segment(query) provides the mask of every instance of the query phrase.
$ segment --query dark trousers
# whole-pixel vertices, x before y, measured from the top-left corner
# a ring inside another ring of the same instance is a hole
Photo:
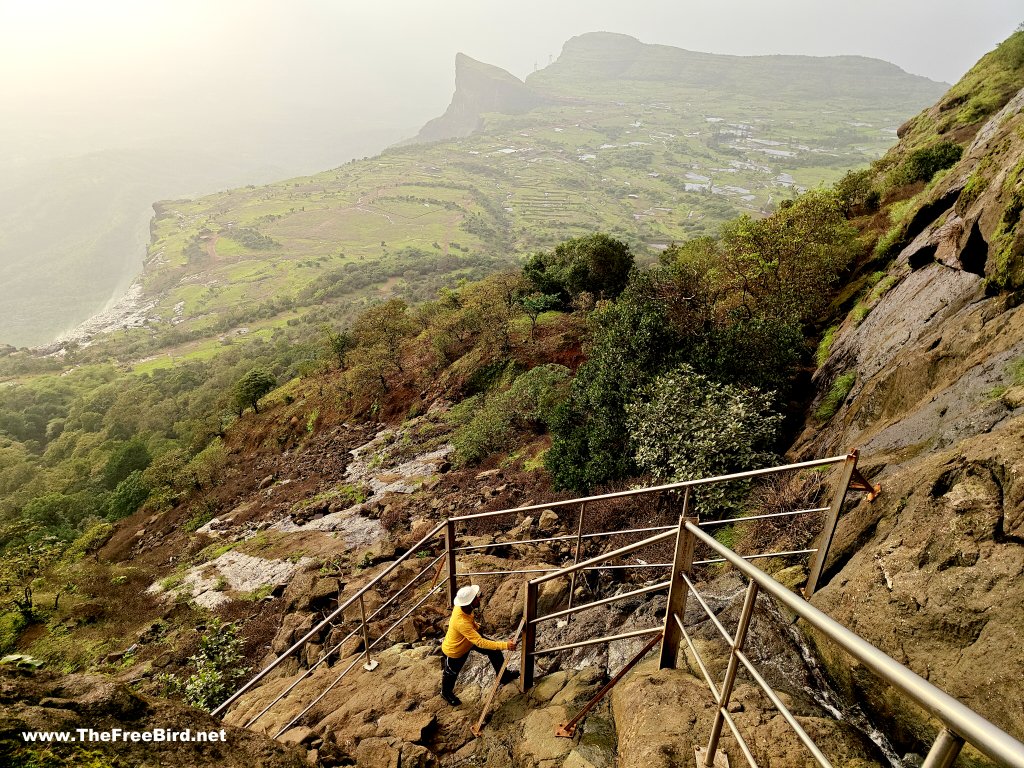
[[[449,657],[442,653],[442,692],[452,694],[458,677],[469,658],[470,654],[468,651],[465,655],[455,658]],[[470,652],[477,652],[487,656],[497,677],[504,663],[504,653],[499,650],[486,650],[473,646]]]

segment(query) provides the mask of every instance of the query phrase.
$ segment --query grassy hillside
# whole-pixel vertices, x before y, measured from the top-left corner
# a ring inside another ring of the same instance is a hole
[[[939,96],[942,86],[873,60],[769,57],[770,61],[696,54],[609,35],[588,35],[570,42],[556,64],[528,78],[530,88],[546,96],[546,103],[524,114],[483,114],[481,130],[464,139],[401,147],[312,176],[159,205],[142,283],[154,304],[145,328],[128,331],[125,351],[136,357],[161,353],[164,359],[205,353],[219,336],[271,332],[315,310],[321,318],[345,318],[365,302],[393,294],[418,301],[462,277],[474,277],[572,236],[603,230],[629,243],[643,263],[673,242],[716,232],[723,222],[743,212],[759,217],[803,189],[835,181],[847,171],[881,156],[910,112]],[[603,53],[613,61],[615,45],[630,48],[629,67],[594,69],[588,63]]]

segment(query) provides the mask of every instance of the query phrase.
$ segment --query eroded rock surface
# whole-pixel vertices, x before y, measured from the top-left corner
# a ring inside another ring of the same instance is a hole
[[[839,330],[828,360],[815,376],[822,396],[840,374],[857,377],[848,395],[828,424],[808,427],[793,452],[802,458],[861,448],[863,470],[884,489],[879,500],[850,502],[840,524],[826,574],[827,584],[814,596],[814,603],[903,663],[1018,738],[1024,738],[1024,588],[1024,380],[1024,307],[1020,306],[1024,256],[1019,202],[1022,182],[1019,163],[1024,140],[1024,95],[1022,91],[981,129],[962,160],[927,192],[911,218],[912,240],[889,269],[898,284],[873,302],[866,318],[851,316]],[[833,676],[849,694],[864,701],[903,745],[923,747],[934,737],[937,723],[819,637],[817,644]]]

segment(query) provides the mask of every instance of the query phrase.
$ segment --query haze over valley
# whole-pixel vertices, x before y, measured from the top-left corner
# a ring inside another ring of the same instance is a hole
[[[499,22],[462,0],[438,8],[403,3],[356,10],[310,0],[289,14],[275,2],[206,4],[196,2],[131,4],[101,3],[90,8],[51,0],[35,4],[14,0],[0,8],[4,99],[0,111],[0,265],[0,344],[43,345],[118,298],[142,268],[153,203],[325,170],[409,138],[442,110],[453,83],[455,51],[510,69],[518,79],[554,61],[570,35],[604,27],[635,29],[644,40],[686,37],[690,49],[764,53],[785,49],[822,53],[844,23],[855,29],[863,20],[836,16],[812,35],[791,24],[777,30],[774,42],[728,24],[703,8],[671,9],[643,2],[629,15],[611,5],[567,3],[555,9],[528,2],[517,17]],[[821,127],[804,121],[800,129],[840,131],[815,150],[840,150],[825,172],[779,173],[809,187],[880,153],[894,139],[894,127],[930,98],[924,88],[900,104],[887,99],[883,89],[859,103],[860,117],[823,116]],[[916,73],[929,69],[950,80],[974,59],[969,51],[943,57],[921,50],[906,59]],[[724,92],[710,100],[691,93],[691,109],[712,120],[736,106]],[[880,53],[886,41],[867,35],[831,53]],[[767,119],[768,110],[811,105],[785,99],[736,114]],[[809,26],[825,22],[818,8],[793,11]],[[743,11],[751,22],[769,23],[759,7]],[[749,189],[748,180],[721,180],[719,188]],[[707,184],[700,169],[688,169],[693,185]],[[764,143],[762,159],[788,150]],[[911,22],[903,9],[892,18],[895,25]],[[648,101],[681,95],[651,91]],[[528,22],[538,12],[547,20],[540,28]],[[716,128],[695,120],[687,131]],[[780,141],[780,136],[750,136],[749,140]],[[580,81],[559,94],[571,99]],[[719,140],[735,128],[718,125]]]

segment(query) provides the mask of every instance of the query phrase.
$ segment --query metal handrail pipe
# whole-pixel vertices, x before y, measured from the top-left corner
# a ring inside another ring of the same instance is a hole
[[[215,709],[211,712],[211,716],[216,716],[222,712],[242,695],[255,685],[293,653],[298,650],[352,604],[367,591],[378,583],[408,558],[421,546],[438,533],[446,526],[442,521],[420,540],[379,574],[350,597],[323,620],[304,635],[266,667],[258,673]]]
[[[554,574],[550,574],[531,580],[531,583],[539,584],[560,576],[568,575],[576,571],[583,570],[588,568],[647,547],[659,542],[675,537],[675,531],[668,531],[600,555],[572,566],[561,569]]]
[[[833,768],[831,763],[823,754],[792,713],[770,685],[763,677],[743,651],[737,650],[736,655],[747,671],[776,707],[804,745],[811,753],[817,763],[824,768]]]
[[[735,722],[729,713],[725,708],[719,708],[724,720],[729,727],[743,754],[750,768],[759,768],[758,764],[753,756],[745,739],[740,732]]]
[[[272,701],[257,715],[244,725],[245,729],[250,727],[305,679],[312,674],[315,669],[322,663],[332,656],[342,645],[354,636],[360,631],[360,627],[358,626],[328,651],[324,654],[300,676],[289,685],[287,689],[280,694]]]
[[[586,534],[582,534],[581,538],[591,538],[606,537],[616,535],[625,535],[637,533],[659,532],[678,529],[678,525],[650,527],[646,528],[627,529]]]
[[[695,644],[676,613],[674,617],[688,646],[696,661],[715,700],[716,704],[721,705],[721,698],[718,692],[717,687],[704,662],[697,650]]]
[[[991,758],[1014,768],[1024,768],[1024,744],[1019,741],[866,641],[725,547],[690,522],[684,526],[701,541],[720,554],[745,575],[758,582],[760,586],[798,616],[820,631],[888,683],[902,691],[918,704],[938,718],[946,726]]]
[[[357,654],[354,660],[323,692],[308,705],[274,736],[275,739],[295,724],[300,721],[302,717],[324,698],[361,659],[361,655]],[[442,589],[444,585],[438,585],[433,588],[411,609],[368,646],[366,650],[370,650],[415,610],[421,606],[426,600],[436,592]]]
[[[617,635],[591,639],[570,644],[535,651],[530,655],[535,656],[546,655],[576,648],[624,639],[658,633],[662,631],[662,627],[658,627],[642,630],[638,630]]]
[[[699,593],[693,583],[686,574],[680,574],[691,592],[708,617],[713,623],[728,645],[732,646],[734,643],[734,639]]]
[[[759,515],[744,516],[736,518],[699,522],[700,527],[709,527],[734,523],[795,516],[805,514],[827,511],[829,507],[822,507]],[[500,546],[510,546],[545,543],[575,540],[577,536],[569,535],[520,540],[496,541],[489,544],[465,546],[453,548],[455,552],[465,552],[482,550]],[[678,525],[672,525],[598,532],[580,535],[581,539],[589,539],[641,533],[654,533],[678,529]]]
[[[453,552],[465,552],[486,549],[503,546],[512,546],[543,543],[570,540],[575,540],[577,537],[570,535],[543,538],[520,540],[495,541],[489,544],[464,546],[453,548]]]
[[[630,569],[668,568],[672,568],[672,563],[634,563],[636,564],[612,565],[604,565],[590,566],[580,569],[584,571],[607,570]]]
[[[374,619],[378,614],[392,603],[423,576],[441,560],[446,556],[446,552],[442,552],[429,563],[418,573],[414,576],[399,590],[368,617],[367,621]]]
[[[417,603],[398,619],[374,641],[369,646],[369,650],[374,647],[396,628],[435,593],[441,590],[445,586],[439,584],[427,592]]]
[[[760,515],[741,516],[741,517],[709,521],[702,521],[697,524],[703,528],[720,525],[725,525],[734,523],[793,516],[828,511],[830,507],[821,507],[819,508],[812,508]]]
[[[547,574],[564,571],[564,568],[542,568],[538,569],[524,569],[504,571],[474,571],[457,573],[457,577],[473,577],[503,575],[530,574]],[[587,571],[625,569],[635,569],[666,568],[671,567],[671,563],[637,564],[596,566],[583,568],[578,570]]]
[[[458,572],[457,577],[471,577],[536,573],[547,574],[565,571],[561,567],[541,569],[527,569],[503,571],[482,571]],[[640,564],[594,566],[578,569],[584,571],[630,569],[669,568],[673,563],[644,563]]]
[[[746,479],[793,470],[806,469],[841,463],[853,458],[853,453],[827,458],[712,477],[677,482],[646,488],[623,491],[515,508],[511,508],[449,518],[453,521],[462,522],[516,513],[535,511],[590,502],[621,498],[712,484]]]
[[[268,704],[266,708],[244,725],[247,729],[271,709],[275,704],[286,696],[321,664],[328,659],[346,642],[361,630],[358,626],[327,651],[284,691]],[[367,621],[371,621],[389,606],[441,559],[446,555],[442,553],[411,579],[397,592],[367,617]]]
[[[278,702],[284,698],[307,677],[322,663],[328,659],[346,642],[361,631],[358,626],[327,651],[286,689],[267,705],[267,707],[243,726],[249,728]],[[396,600],[411,586],[417,581],[446,554],[442,553],[411,579],[397,592],[370,614],[366,621],[371,621],[375,618]]]
[[[746,560],[763,559],[761,558],[778,557],[811,554],[819,551],[816,549],[811,549],[787,551],[781,551],[742,556]],[[692,565],[705,565],[726,562],[725,558],[715,558],[697,561],[694,561]]]
[[[577,537],[573,535],[565,535],[551,537],[521,540],[497,541],[488,544],[457,547],[452,551],[459,552],[475,551],[503,546],[509,546],[567,541],[574,541]],[[588,539],[640,533],[657,532],[672,530],[677,530],[678,525],[664,526],[599,532],[580,535],[581,539]]]
[[[319,665],[325,661],[346,642],[354,636],[361,630],[358,626],[353,630],[306,670],[303,674],[298,677],[280,694],[276,697],[258,714],[249,720],[243,727],[249,728],[286,696],[305,679],[310,676]]]
[[[580,605],[535,618],[529,623],[537,624],[577,613],[584,610],[612,603],[628,598],[662,590],[670,586],[670,580],[660,583],[582,605]]]
[[[325,697],[361,660],[361,656],[357,655],[350,665],[342,671],[342,672],[325,690],[290,721],[275,734],[274,739],[278,738],[285,732],[301,720],[301,718]]]
[[[512,575],[546,573],[550,573],[554,571],[561,570],[556,568],[551,568],[547,569],[524,569],[501,571],[480,571],[458,572],[456,577],[468,577],[491,576]]]

